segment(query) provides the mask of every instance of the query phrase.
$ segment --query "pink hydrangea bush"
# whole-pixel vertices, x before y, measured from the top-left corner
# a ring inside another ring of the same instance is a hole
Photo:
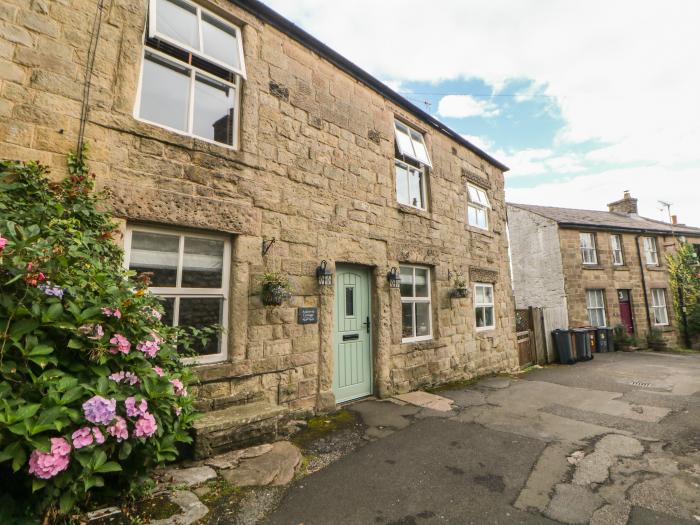
[[[39,521],[48,513],[67,513],[87,500],[91,492],[109,489],[128,490],[131,484],[139,484],[154,466],[176,459],[179,444],[190,442],[189,431],[195,414],[187,388],[192,376],[190,369],[182,363],[176,345],[188,341],[183,330],[163,325],[161,301],[148,292],[147,281],[122,270],[123,253],[111,239],[114,226],[107,215],[95,209],[99,198],[91,190],[91,180],[78,158],[72,157],[71,176],[60,185],[48,183],[41,165],[0,161],[0,185],[12,180],[0,190],[0,326],[7,329],[8,338],[0,341],[0,460],[0,523],[11,523],[19,518]]]

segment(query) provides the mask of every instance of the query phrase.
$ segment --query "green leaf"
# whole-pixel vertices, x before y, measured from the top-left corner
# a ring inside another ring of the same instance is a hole
[[[132,450],[132,446],[130,442],[126,441],[124,441],[121,446],[119,452],[118,457],[121,461],[125,459],[130,455]]]
[[[100,473],[104,473],[117,472],[122,471],[122,467],[116,462],[112,461],[108,461],[97,468],[93,471]]]
[[[45,319],[51,321],[55,321],[61,317],[63,313],[63,305],[59,302],[50,305],[48,309],[45,314]]]
[[[96,471],[103,465],[107,462],[107,457],[106,453],[102,450],[98,449],[94,454],[91,462],[93,470]]]
[[[70,491],[64,491],[59,501],[59,509],[61,514],[67,514],[73,507],[75,505],[76,499],[75,495]]]
[[[8,454],[13,458],[12,467],[13,471],[16,472],[24,465],[27,459],[26,453],[19,442],[13,442],[5,448],[3,452]]]
[[[54,351],[54,347],[44,344],[40,344],[31,349],[31,351],[26,355],[31,356],[42,356],[50,354]]]
[[[28,418],[34,416],[41,406],[40,404],[29,404],[20,407],[17,412],[15,416],[15,421],[21,421]]]
[[[44,480],[37,479],[33,479],[32,482],[32,491],[33,493],[41,489],[46,486],[47,482]]]
[[[72,388],[63,394],[60,400],[60,405],[68,405],[83,396],[84,390],[81,386],[77,386]]]
[[[33,331],[40,326],[40,322],[35,319],[20,319],[12,324],[12,327],[10,331],[10,335],[13,339],[17,340],[23,336]]]
[[[68,348],[75,349],[82,349],[83,347],[83,343],[80,339],[76,338],[71,338],[67,345]]]

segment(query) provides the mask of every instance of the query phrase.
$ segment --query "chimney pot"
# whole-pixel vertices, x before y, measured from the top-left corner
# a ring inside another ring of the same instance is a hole
[[[632,198],[629,190],[625,190],[623,194],[623,198],[627,200]]]
[[[671,217],[671,221],[673,225],[677,225],[678,223],[678,219],[677,215],[672,215]]]

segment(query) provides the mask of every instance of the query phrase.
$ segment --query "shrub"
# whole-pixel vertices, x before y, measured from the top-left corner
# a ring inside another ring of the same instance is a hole
[[[656,329],[651,329],[647,335],[647,344],[650,349],[657,351],[662,351],[667,348],[667,344],[660,330]]]
[[[633,337],[627,331],[626,327],[623,325],[617,325],[614,328],[613,340],[614,339],[615,348],[619,350],[626,350],[630,348],[635,345],[635,341]]]
[[[58,184],[48,183],[46,168],[36,163],[0,162],[0,523],[30,522],[68,513],[108,490],[121,492],[142,481],[153,466],[176,458],[178,444],[190,442],[188,432],[195,415],[187,388],[192,373],[181,363],[174,341],[182,332],[159,322],[163,311],[160,302],[147,292],[147,278],[134,279],[133,273],[123,270],[121,249],[111,240],[116,230],[108,215],[96,209],[101,197],[92,192],[92,180],[79,156],[70,156],[70,177]]]

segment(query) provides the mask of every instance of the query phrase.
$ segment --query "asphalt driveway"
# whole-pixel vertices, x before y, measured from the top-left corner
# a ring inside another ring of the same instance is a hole
[[[367,400],[349,406],[364,422],[364,445],[321,470],[296,482],[286,493],[277,509],[267,519],[270,524],[312,525],[345,524],[498,524],[521,523],[667,524],[700,523],[700,356],[642,353],[599,354],[592,362],[549,367],[515,378],[493,377],[466,388],[437,392],[454,402],[451,410],[443,412],[392,400]]]

